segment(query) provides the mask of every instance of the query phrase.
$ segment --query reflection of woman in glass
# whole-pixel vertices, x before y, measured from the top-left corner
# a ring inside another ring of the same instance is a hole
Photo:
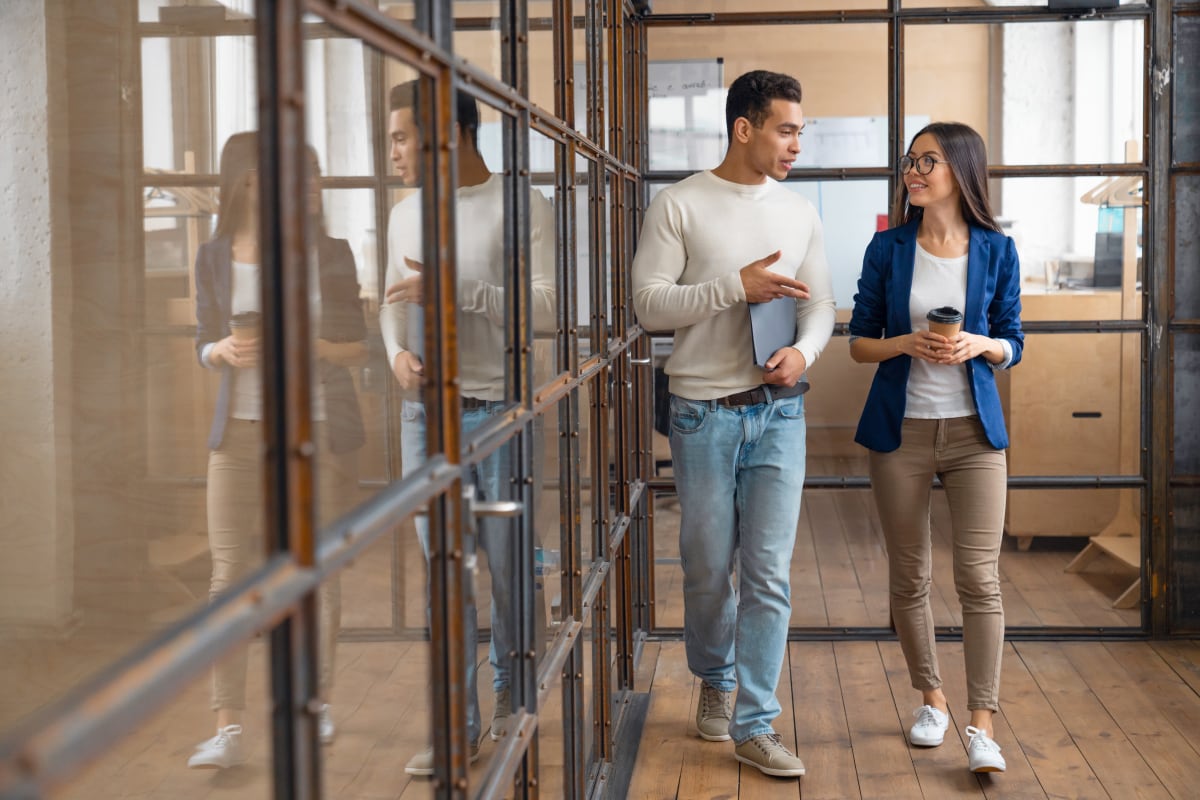
[[[196,262],[197,353],[202,366],[222,372],[209,443],[207,510],[212,568],[210,595],[213,599],[258,563],[263,555],[262,396],[260,360],[260,252],[258,234],[257,134],[241,133],[230,137],[222,152],[220,168],[220,205],[214,238],[199,249]],[[310,284],[311,327],[318,335],[315,346],[316,365],[312,401],[319,456],[316,467],[317,497],[322,518],[329,519],[352,502],[356,484],[355,451],[365,442],[362,421],[348,365],[362,364],[366,358],[365,330],[353,257],[347,241],[326,236],[320,225],[321,210],[315,154],[310,151],[310,209],[316,234],[310,266],[315,269]],[[188,766],[224,768],[245,760],[242,723],[247,667],[246,649],[242,648],[214,668],[212,705],[217,714],[217,735],[197,746]],[[336,577],[321,586],[319,601],[320,693],[322,704],[318,728],[323,742],[333,740],[334,728],[328,704],[333,672],[333,655],[340,617],[340,588]]]
[[[852,357],[858,362],[879,363],[855,439],[869,449],[869,476],[888,550],[891,611],[914,687],[924,696],[908,738],[913,745],[940,746],[950,719],[938,666],[929,593],[931,578],[930,496],[934,475],[940,478],[950,510],[955,585],[961,604],[970,718],[968,760],[972,772],[1003,772],[1006,764],[993,737],[992,718],[998,703],[1004,620],[997,570],[1005,512],[1007,435],[993,371],[1012,367],[1022,357],[1020,270],[1013,240],[1002,233],[988,205],[985,143],[975,131],[960,123],[933,123],[918,133],[900,164],[903,180],[898,199],[901,226],[876,234],[866,252],[850,327]]]

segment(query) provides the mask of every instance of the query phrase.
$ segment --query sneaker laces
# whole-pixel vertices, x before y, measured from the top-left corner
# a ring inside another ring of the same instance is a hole
[[[731,716],[731,711],[729,705],[729,694],[706,683],[702,685],[701,702],[701,716],[706,717],[712,716],[719,710],[722,716],[727,718]]]
[[[928,705],[924,705],[913,712],[913,716],[916,717],[916,725],[921,726],[940,727],[942,723],[938,719],[933,706]]]
[[[968,748],[973,749],[980,749],[988,752],[999,753],[1001,748],[984,731],[973,726],[967,726],[965,730],[969,738]]]
[[[223,728],[219,728],[216,736],[211,739],[206,744],[211,747],[225,747],[232,744],[232,737],[242,733],[242,726],[239,724],[233,724]]]
[[[760,749],[769,756],[773,753],[782,753],[790,756],[791,754],[783,744],[780,733],[765,733],[754,736],[753,740]]]

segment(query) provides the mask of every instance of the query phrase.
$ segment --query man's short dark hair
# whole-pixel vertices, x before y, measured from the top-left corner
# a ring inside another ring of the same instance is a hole
[[[477,148],[477,138],[480,116],[477,100],[470,94],[460,89],[456,94],[456,111],[458,123],[471,145]],[[393,86],[389,93],[389,111],[412,109],[416,123],[420,127],[420,115],[417,110],[420,93],[420,84],[416,79]]]
[[[764,70],[755,70],[741,75],[733,82],[728,91],[726,105],[727,136],[732,141],[734,121],[741,117],[746,117],[755,128],[761,127],[769,116],[771,101],[779,99],[800,104],[802,97],[801,84],[794,78],[788,75]]]

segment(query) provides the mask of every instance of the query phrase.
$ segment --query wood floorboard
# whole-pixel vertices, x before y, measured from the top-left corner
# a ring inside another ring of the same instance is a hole
[[[861,797],[843,694],[839,679],[833,644],[825,642],[791,643],[789,647],[789,673],[783,676],[792,684],[797,753],[806,764],[806,774],[801,782],[804,799],[853,800]]]
[[[1106,792],[1113,798],[1167,798],[1171,796],[1121,728],[1069,660],[1064,644],[1029,642],[1021,644],[1019,651],[1023,660]]]
[[[1132,672],[1116,660],[1108,649],[1089,643],[1064,643],[1062,647],[1069,661],[1152,770],[1165,789],[1176,798],[1195,791],[1200,784],[1200,756],[1191,737],[1182,735],[1172,723],[1157,707],[1155,699],[1143,692],[1136,664],[1131,663]],[[1156,687],[1165,692],[1167,687]]]
[[[1015,656],[1011,648],[1006,647],[1001,662],[1000,712],[993,716],[993,735],[1005,758],[1007,769],[1002,776],[985,774],[974,776],[985,797],[992,798],[1039,796],[1040,788],[1033,768],[1020,748],[1006,716],[1004,677],[1006,661]],[[950,701],[952,724],[943,747],[953,745],[958,759],[958,768],[962,769],[967,763],[967,748],[970,740],[965,731],[970,722],[964,648],[961,642],[939,643],[940,673],[943,680],[943,689]]]
[[[961,719],[962,707],[953,701],[951,707],[951,728],[942,747],[922,747],[907,745],[923,797],[927,800],[939,800],[946,798],[984,797],[978,779],[965,769],[966,757],[954,732],[954,726]],[[904,741],[907,737],[907,731],[915,720],[911,712],[921,705],[921,694],[912,687],[908,670],[898,642],[879,642],[879,648],[895,704],[885,712],[887,716],[896,715],[897,722],[893,735]],[[954,669],[953,665],[942,663],[943,673]],[[947,688],[948,696],[953,693]]]
[[[830,626],[867,626],[869,619],[865,601],[855,572],[851,555],[833,497],[830,492],[809,492],[805,499],[809,507],[816,545],[817,557],[821,573],[822,590]]]
[[[765,775],[753,767],[739,762],[739,791],[737,796],[742,800],[772,800],[776,798],[792,798],[800,800],[800,779],[777,778]],[[792,752],[796,754],[796,720],[794,714],[796,706],[794,698],[792,682],[783,677],[790,674],[788,651],[785,650],[779,683],[776,694],[781,708],[781,714],[773,723],[774,731],[780,735],[782,743]]]
[[[1007,644],[1002,662],[1001,705],[1013,739],[999,742],[1008,761],[1017,753],[1030,764],[1039,785],[1048,797],[1089,799],[1109,797],[1084,756],[1076,745],[1058,713],[1025,663],[1019,650],[1011,644]]]
[[[899,720],[895,712],[895,703],[877,644],[873,642],[839,642],[834,645],[837,668],[843,694],[854,699],[845,706],[861,793],[864,798],[901,797],[920,797],[920,787],[907,744],[898,734]]]
[[[939,643],[940,669],[951,708],[952,726],[941,748],[915,748],[906,743],[905,732],[921,696],[911,687],[899,644],[888,642],[791,642],[779,696],[785,711],[775,728],[786,731],[790,698],[798,754],[806,761],[807,775],[799,781],[801,798],[997,798],[1171,798],[1191,800],[1200,781],[1200,752],[1192,741],[1200,713],[1200,695],[1169,659],[1193,665],[1200,651],[1194,642],[1053,643],[1025,642],[1004,646],[1001,712],[994,717],[995,736],[1009,767],[1006,773],[976,776],[966,770],[966,687],[961,643]],[[732,781],[727,752],[699,745],[692,726],[677,721],[674,727],[690,729],[675,743],[657,737],[651,754],[640,754],[630,798],[745,798],[793,796],[792,782],[741,773],[739,781]],[[660,649],[661,660],[683,659],[681,645],[670,643]],[[680,754],[672,767],[660,769],[665,748]],[[659,671],[674,669],[685,683],[687,670],[662,664]],[[650,779],[669,776],[651,790]]]
[[[689,721],[692,711],[692,691],[693,677],[687,668],[684,646],[681,642],[664,643],[659,650],[659,661],[650,685],[650,701],[630,785],[629,796],[657,800],[677,799],[683,761],[683,744],[689,737]]]
[[[790,571],[790,581],[792,596],[791,625],[801,627],[824,627],[829,624],[824,595],[822,589],[822,580],[816,546],[816,529],[813,523],[808,502],[803,501]]]
[[[1200,641],[1196,640],[1158,641],[1152,646],[1180,677],[1184,681],[1196,691],[1200,693]]]
[[[649,703],[627,797],[660,800],[787,798],[850,800],[861,798],[1168,798],[1191,800],[1200,781],[1200,645],[1190,640],[1159,642],[1020,642],[1004,646],[1001,713],[995,717],[995,736],[1009,765],[1006,774],[976,777],[965,769],[966,684],[960,642],[938,643],[943,686],[951,705],[952,727],[942,747],[912,748],[904,738],[920,695],[913,689],[897,642],[792,642],[788,647],[779,694],[783,712],[774,726],[806,763],[808,773],[801,780],[768,778],[734,761],[732,744],[700,741],[693,722],[698,681],[688,671],[682,642],[648,642],[635,674],[641,691],[649,691]],[[339,733],[334,745],[322,749],[326,797],[372,800],[433,797],[432,782],[404,774],[405,762],[428,741],[428,646],[421,642],[349,643],[340,646],[334,707]],[[270,794],[266,649],[260,639],[250,646],[247,724],[249,764],[220,772],[188,770],[184,765],[193,745],[212,727],[206,678],[198,681],[55,796],[93,800],[116,798],[208,799],[259,798]],[[541,739],[543,797],[561,795],[561,715],[556,695],[544,711]],[[496,748],[486,741],[483,759],[470,770],[472,785],[478,785]],[[484,718],[490,715],[487,668],[480,670]]]

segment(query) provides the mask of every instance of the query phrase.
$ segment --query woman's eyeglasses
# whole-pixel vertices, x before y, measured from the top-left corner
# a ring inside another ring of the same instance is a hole
[[[919,175],[928,175],[938,163],[949,163],[935,158],[927,154],[915,159],[907,155],[900,157],[898,164],[902,175],[907,173],[914,167]]]

